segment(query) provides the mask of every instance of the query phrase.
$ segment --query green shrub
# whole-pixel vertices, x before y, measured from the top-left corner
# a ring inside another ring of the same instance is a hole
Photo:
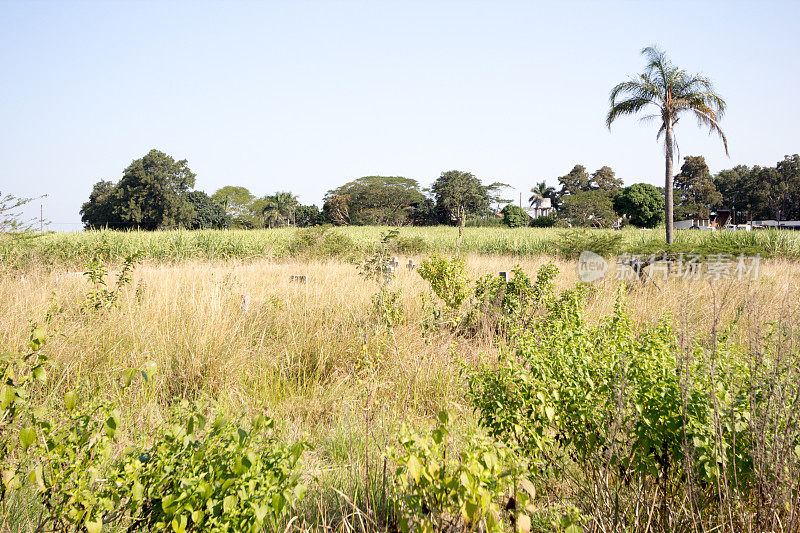
[[[504,207],[501,212],[503,216],[503,222],[506,226],[514,228],[527,226],[531,220],[529,215],[521,207],[509,204]]]
[[[605,522],[603,528],[627,529],[638,520],[641,492],[657,486],[650,511],[663,531],[688,518],[676,502],[695,497],[693,512],[710,517],[721,507],[720,490],[755,509],[765,505],[759,490],[768,490],[767,500],[789,498],[791,473],[800,469],[800,447],[789,453],[791,447],[800,445],[800,431],[781,413],[766,415],[776,377],[750,380],[748,366],[738,346],[728,344],[721,335],[712,345],[696,343],[687,354],[681,350],[681,338],[666,321],[636,327],[624,312],[624,302],[620,296],[613,314],[592,325],[584,315],[585,287],[580,286],[546,301],[547,312],[525,331],[518,331],[509,350],[504,350],[496,364],[485,362],[467,371],[468,395],[481,424],[492,437],[520,448],[534,467],[532,478],[560,483],[577,473],[572,496],[586,512]],[[788,382],[787,363],[780,363],[781,388],[789,387],[793,394],[800,394],[798,384]],[[762,449],[776,450],[783,457],[784,467],[762,457]],[[599,513],[597,505],[609,498],[616,502],[614,513]],[[757,432],[761,425],[784,428],[781,437]],[[755,490],[760,475],[772,480]],[[778,442],[790,442],[788,449]]]
[[[419,275],[424,279],[429,282],[433,291],[443,302],[448,309],[457,310],[469,295],[469,281],[466,268],[466,263],[463,257],[456,257],[449,259],[435,255],[423,261],[418,270]]]
[[[313,227],[298,229],[288,246],[288,251],[291,256],[303,256],[313,258],[324,258],[340,256],[354,252],[356,248],[355,244],[350,237],[332,229],[328,226],[317,226]]]
[[[395,253],[406,255],[419,255],[427,252],[428,246],[424,238],[420,236],[409,237],[399,236],[393,244],[392,249]]]
[[[621,251],[623,236],[618,232],[597,231],[583,230],[572,230],[563,234],[557,243],[557,249],[560,256],[568,260],[573,259],[577,259],[583,251],[589,251],[604,257],[616,255]]]
[[[475,531],[500,532],[505,530],[502,505],[512,494],[522,512],[517,514],[517,522],[530,524],[530,520],[525,513],[529,496],[520,487],[531,485],[519,479],[519,465],[514,454],[502,444],[475,434],[469,438],[465,447],[458,455],[456,460],[447,456],[447,449],[449,416],[445,411],[438,415],[438,423],[429,436],[421,436],[403,425],[398,438],[399,448],[389,448],[388,455],[396,464],[396,495],[394,504],[399,530],[406,532],[418,532]],[[514,493],[514,486],[519,486],[520,490]]]
[[[557,219],[554,215],[545,215],[532,219],[529,225],[532,227],[547,228],[556,226]]]
[[[512,269],[512,277],[508,281],[496,275],[488,274],[477,280],[475,290],[476,302],[470,317],[470,321],[473,327],[488,326],[496,333],[504,334],[515,328],[524,328],[536,317],[542,305],[552,294],[552,282],[559,270],[551,263],[541,267],[538,272],[536,281],[532,282],[525,272],[518,266]]]

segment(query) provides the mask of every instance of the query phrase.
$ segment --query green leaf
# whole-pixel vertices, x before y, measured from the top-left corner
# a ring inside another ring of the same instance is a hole
[[[99,533],[102,531],[103,527],[102,519],[98,519],[95,521],[89,521],[87,520],[84,524],[88,533]]]
[[[548,419],[551,421],[554,419],[555,411],[555,409],[551,406],[546,406],[545,409],[545,413]]]
[[[35,366],[32,370],[32,374],[35,379],[40,382],[44,383],[47,379],[47,374],[46,369],[42,366]]]
[[[113,415],[106,420],[104,429],[107,436],[113,438],[117,428],[117,421]]]
[[[77,401],[77,394],[73,391],[69,391],[64,396],[64,405],[68,412],[70,412],[75,408]]]
[[[175,533],[185,533],[188,520],[185,515],[177,515],[171,522],[171,527]]]
[[[137,480],[132,487],[132,499],[137,502],[143,500],[144,488],[142,484]]]
[[[223,511],[226,513],[230,512],[235,509],[238,503],[238,498],[234,495],[230,495],[225,497],[223,501]]]
[[[35,442],[36,438],[36,433],[34,428],[25,428],[19,431],[19,435],[20,441],[23,447],[23,451],[27,451],[30,446]]]
[[[421,476],[422,470],[422,466],[416,456],[411,455],[407,462],[407,468],[409,472],[412,476],[414,478],[415,482],[419,482]]]

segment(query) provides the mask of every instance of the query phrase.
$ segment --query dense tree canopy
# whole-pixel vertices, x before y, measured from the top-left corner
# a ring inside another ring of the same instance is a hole
[[[600,190],[591,190],[565,196],[559,215],[563,219],[574,225],[596,227],[610,227],[616,222],[617,218],[611,198],[607,192]]]
[[[715,186],[704,157],[700,156],[687,156],[679,174],[675,176],[674,183],[677,194],[677,206],[675,210],[675,218],[679,220],[693,218],[708,219],[712,207],[720,204],[723,199]]]
[[[367,176],[354,180],[328,192],[325,198],[326,210],[334,224],[371,225],[403,225],[410,224],[414,209],[424,203],[425,199],[416,180],[402,177]]]
[[[489,187],[482,185],[479,179],[475,177],[472,173],[454,170],[442,173],[432,186],[431,190],[434,196],[437,207],[444,213],[451,222],[455,222],[459,227],[459,235],[463,230],[464,224],[468,215],[482,215],[488,210],[490,203],[488,192]]]
[[[653,185],[642,183],[637,183],[623,189],[614,197],[613,204],[615,210],[618,214],[626,217],[635,227],[653,228],[664,221],[664,199],[662,193]]]
[[[95,185],[88,202],[84,204],[81,210],[82,220],[86,227],[137,228],[152,230],[163,228],[188,227],[192,225],[193,208],[185,196],[194,185],[195,175],[189,168],[186,160],[175,161],[171,156],[157,150],[152,150],[142,158],[135,160],[126,168],[120,181],[116,185],[109,182],[101,182]]]
[[[193,213],[192,219],[189,227],[192,229],[218,229],[228,227],[230,220],[222,206],[216,202],[203,191],[191,191],[186,194],[186,199],[192,207]]]

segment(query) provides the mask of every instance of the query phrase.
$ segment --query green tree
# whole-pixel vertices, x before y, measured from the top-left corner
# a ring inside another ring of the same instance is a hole
[[[229,219],[221,205],[216,202],[203,191],[191,191],[186,194],[186,198],[192,207],[193,211],[192,221],[189,227],[192,229],[220,229],[228,226]]]
[[[252,205],[255,200],[254,195],[246,188],[242,186],[223,186],[210,196],[212,199],[223,207],[226,213],[230,218],[232,226],[236,227],[251,228],[262,225],[257,216],[253,213]]]
[[[535,201],[540,198],[550,198],[554,205],[557,197],[557,192],[554,187],[547,185],[545,181],[541,181],[533,187],[532,187],[530,191],[532,194],[529,198],[529,204],[532,206]]]
[[[287,226],[291,224],[294,218],[294,211],[298,204],[297,197],[289,192],[278,192],[269,196],[265,196],[259,204],[260,214],[265,222],[270,228],[285,225]]]
[[[577,164],[573,168],[569,173],[558,178],[558,181],[561,186],[559,193],[559,198],[562,198],[567,195],[574,194],[591,190],[590,177],[583,165]]]
[[[734,218],[738,222],[745,220],[751,220],[755,217],[762,218],[762,214],[768,211],[766,199],[761,192],[761,188],[758,182],[759,167],[750,168],[745,165],[738,165],[730,169],[722,170],[712,179],[722,198],[718,206],[726,206],[732,209]]]
[[[295,210],[295,225],[299,227],[306,227],[317,226],[325,223],[325,218],[323,214],[316,205],[298,205]]]
[[[450,170],[442,173],[433,184],[431,188],[438,208],[445,213],[449,220],[455,222],[459,229],[459,238],[462,234],[467,215],[476,215],[483,214],[488,210],[490,203],[488,192],[488,187],[482,185],[479,179],[475,177],[472,173],[455,170]]]
[[[654,228],[664,220],[664,199],[660,191],[652,185],[643,183],[637,183],[623,189],[614,197],[613,202],[614,209],[619,215],[626,216],[635,227]]]
[[[778,209],[778,220],[781,220],[780,216],[783,215],[785,219],[794,219],[800,217],[800,210],[798,207],[798,200],[800,196],[800,155],[795,154],[792,156],[786,155],[783,160],[777,163],[775,168],[778,174],[778,186],[774,188],[779,191],[780,201]]]
[[[195,176],[189,168],[186,160],[175,161],[171,156],[154,149],[140,159],[135,160],[126,168],[120,181],[116,185],[110,186],[102,183],[96,184],[88,202],[84,204],[81,210],[83,223],[88,227],[99,227],[138,228],[149,230],[190,226],[192,221],[192,207],[185,195],[194,186]],[[103,214],[108,217],[103,221]]]
[[[425,202],[425,197],[422,193],[416,180],[397,176],[368,176],[356,179],[328,192],[325,198],[324,211],[331,214],[330,218],[335,224],[370,225],[405,225],[411,223],[411,215],[415,208]]]
[[[712,133],[718,133],[728,154],[727,141],[719,123],[726,109],[725,101],[714,91],[712,83],[708,78],[698,75],[691,75],[671,63],[664,52],[655,47],[647,47],[641,51],[648,61],[643,73],[617,85],[612,90],[610,96],[610,108],[606,120],[608,128],[618,118],[625,115],[632,115],[649,108],[655,108],[654,113],[645,115],[644,119],[657,120],[660,124],[656,139],[664,135],[665,155],[665,182],[666,200],[665,204],[666,240],[669,245],[673,244],[673,161],[676,142],[674,127],[684,112],[691,114]]]
[[[679,174],[675,176],[674,186],[679,195],[677,209],[675,209],[675,217],[679,219],[699,218],[704,219],[709,218],[710,208],[722,202],[722,196],[716,189],[708,167],[703,156],[687,156]]]
[[[598,227],[611,227],[617,219],[610,196],[605,191],[597,190],[579,192],[565,196],[559,212],[561,218],[570,222],[574,225]]]
[[[509,227],[520,227],[527,226],[530,221],[530,217],[526,211],[518,206],[512,205],[506,205],[501,212],[503,216],[503,223]]]
[[[115,184],[111,181],[102,180],[94,185],[88,201],[83,204],[80,211],[82,221],[86,229],[99,229],[103,228],[116,229],[121,229],[127,226],[115,212],[115,208],[116,198],[115,199],[116,188]]]
[[[617,194],[622,187],[623,183],[621,178],[616,178],[613,170],[609,166],[604,166],[593,173],[589,181],[589,186],[593,189],[597,189],[602,190],[612,195]]]

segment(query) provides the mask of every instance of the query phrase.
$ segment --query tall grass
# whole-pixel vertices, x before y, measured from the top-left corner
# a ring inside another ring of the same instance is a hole
[[[70,265],[79,267],[95,257],[117,262],[139,251],[148,259],[163,262],[178,262],[190,259],[206,259],[215,260],[263,258],[274,259],[293,257],[298,236],[323,230],[316,228],[307,229],[282,228],[258,230],[224,230],[139,232],[92,231],[76,233],[54,233],[22,241],[0,241],[0,264],[16,268],[25,268],[31,265]],[[496,254],[520,257],[544,255],[556,256],[573,230],[550,228],[465,228],[463,238],[459,240],[456,228],[439,226],[435,227],[405,227],[400,229],[400,242],[414,242],[414,250],[420,252]],[[684,230],[676,232],[676,241],[672,251],[684,253],[746,255],[759,254],[766,257],[800,258],[800,233],[775,230],[748,232],[717,232]],[[608,230],[588,230],[594,241],[613,235],[621,235],[617,251],[637,253],[655,253],[666,249],[660,230],[647,231],[627,228],[619,232]],[[387,227],[343,227],[330,229],[328,233],[343,237],[342,245],[356,252],[371,251]]]
[[[422,428],[433,421],[438,410],[448,409],[456,421],[456,434],[476,425],[459,369],[496,353],[500,340],[489,336],[466,338],[425,328],[431,317],[429,288],[416,272],[401,267],[390,288],[400,291],[406,321],[389,332],[374,318],[371,297],[378,287],[358,276],[355,266],[340,260],[273,260],[280,253],[244,262],[239,259],[257,257],[255,250],[282,250],[292,242],[293,229],[256,232],[181,232],[119,234],[107,232],[55,235],[41,239],[35,246],[57,253],[59,246],[71,246],[66,265],[9,274],[0,279],[0,352],[20,352],[33,322],[48,327],[47,351],[53,364],[46,386],[48,403],[57,404],[65,391],[81,386],[114,393],[120,372],[152,360],[158,369],[150,387],[124,399],[125,432],[162,424],[167,406],[178,398],[213,397],[229,412],[267,412],[289,439],[303,438],[314,445],[306,460],[304,477],[312,488],[302,510],[304,529],[353,530],[372,519],[365,509],[378,499],[368,493],[381,486],[382,454],[402,421]],[[628,311],[634,321],[649,322],[656,317],[671,317],[689,343],[720,329],[720,324],[733,324],[729,335],[746,347],[759,324],[779,323],[789,331],[800,319],[797,309],[799,265],[782,259],[764,262],[758,281],[707,281],[674,279],[654,285],[625,285]],[[84,278],[71,272],[77,259],[102,247],[111,259],[151,245],[150,257],[134,274],[133,282],[122,294],[119,307],[101,313],[85,314],[79,308],[89,286]],[[463,246],[474,251],[498,253],[506,247],[527,251],[516,255],[467,255],[471,277],[508,270],[516,263],[532,275],[547,258],[525,256],[561,235],[557,230],[520,230],[499,233],[500,244],[492,244],[492,234],[466,231]],[[595,284],[585,312],[592,321],[612,313],[619,284],[612,275]],[[402,235],[424,237],[430,250],[447,251],[456,245],[452,228],[402,229]],[[356,228],[341,231],[360,247],[370,247],[380,229]],[[575,262],[556,260],[561,272],[555,283],[562,289],[577,283]],[[747,322],[734,322],[740,303],[755,311]],[[247,255],[226,255],[238,238]],[[15,529],[29,531],[32,522],[22,516]],[[305,284],[289,282],[295,273],[308,276]],[[774,239],[783,247],[782,236],[734,238]],[[636,232],[622,232],[627,240],[640,236]],[[719,305],[721,292],[725,292],[725,305]]]

